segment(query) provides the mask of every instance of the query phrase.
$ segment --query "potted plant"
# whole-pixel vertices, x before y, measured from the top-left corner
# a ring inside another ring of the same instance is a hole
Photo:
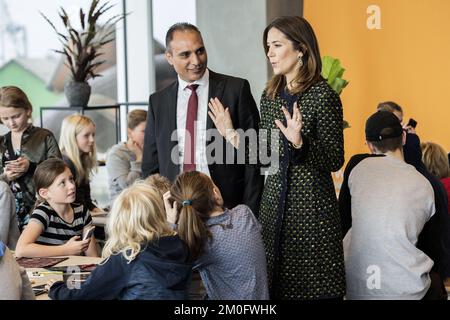
[[[60,50],[52,50],[65,56],[66,60],[65,64],[70,70],[71,79],[65,85],[64,90],[70,106],[87,106],[90,97],[91,89],[87,81],[92,78],[102,76],[96,72],[96,68],[107,61],[98,59],[103,53],[100,51],[103,46],[114,40],[115,32],[114,25],[125,16],[121,14],[114,15],[102,24],[98,23],[99,18],[115,6],[106,2],[100,5],[100,0],[92,0],[89,10],[87,14],[80,7],[79,18],[81,29],[79,30],[75,29],[66,11],[61,6],[59,16],[64,26],[64,31],[60,32],[50,20],[41,12],[42,16],[50,25],[56,33],[59,40],[64,47]]]

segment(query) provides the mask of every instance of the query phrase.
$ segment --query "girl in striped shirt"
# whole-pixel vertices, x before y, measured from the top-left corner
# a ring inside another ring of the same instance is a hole
[[[16,249],[16,257],[41,257],[75,255],[82,255],[98,257],[96,242],[93,236],[85,240],[81,239],[83,229],[92,226],[92,220],[88,210],[81,204],[74,203],[76,194],[76,186],[71,171],[61,159],[48,159],[37,167],[34,177],[38,200],[31,216],[29,223],[20,236]]]

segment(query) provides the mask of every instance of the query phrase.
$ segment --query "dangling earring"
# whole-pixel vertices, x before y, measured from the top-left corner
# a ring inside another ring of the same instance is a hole
[[[303,65],[303,63],[302,56],[299,56],[298,60],[299,58],[299,65],[301,69]]]

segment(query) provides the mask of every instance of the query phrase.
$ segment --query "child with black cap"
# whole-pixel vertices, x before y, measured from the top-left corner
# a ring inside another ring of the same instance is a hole
[[[367,144],[371,154],[353,156],[345,170],[344,179],[339,198],[339,203],[345,238],[343,242],[346,268],[347,292],[347,299],[421,299],[431,297],[434,289],[431,284],[430,273],[434,262],[427,254],[417,248],[418,238],[425,224],[435,212],[434,194],[431,185],[415,168],[404,161],[402,147],[405,140],[405,134],[397,117],[389,111],[378,111],[367,119],[365,130]]]

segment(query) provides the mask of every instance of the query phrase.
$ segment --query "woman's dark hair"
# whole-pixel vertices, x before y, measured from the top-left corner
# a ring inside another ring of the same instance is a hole
[[[292,43],[294,49],[303,53],[303,65],[299,70],[297,75],[294,79],[290,93],[295,94],[299,94],[318,81],[322,79],[321,74],[322,67],[320,51],[314,31],[308,21],[301,17],[297,16],[286,16],[277,18],[273,21],[265,28],[263,36],[263,43],[266,55],[270,49],[267,43],[268,33],[273,27],[285,35],[288,40]],[[274,100],[277,93],[287,86],[286,80],[284,75],[274,75],[267,84],[266,88],[267,96]]]
[[[177,204],[177,211],[179,212],[178,225],[178,233],[181,239],[185,242],[189,249],[191,258],[196,259],[203,253],[206,242],[210,236],[208,229],[205,222],[209,217],[209,214],[215,210],[218,206],[214,194],[214,185],[211,179],[207,175],[195,171],[190,172],[186,172],[178,176],[170,190],[172,198]]]

